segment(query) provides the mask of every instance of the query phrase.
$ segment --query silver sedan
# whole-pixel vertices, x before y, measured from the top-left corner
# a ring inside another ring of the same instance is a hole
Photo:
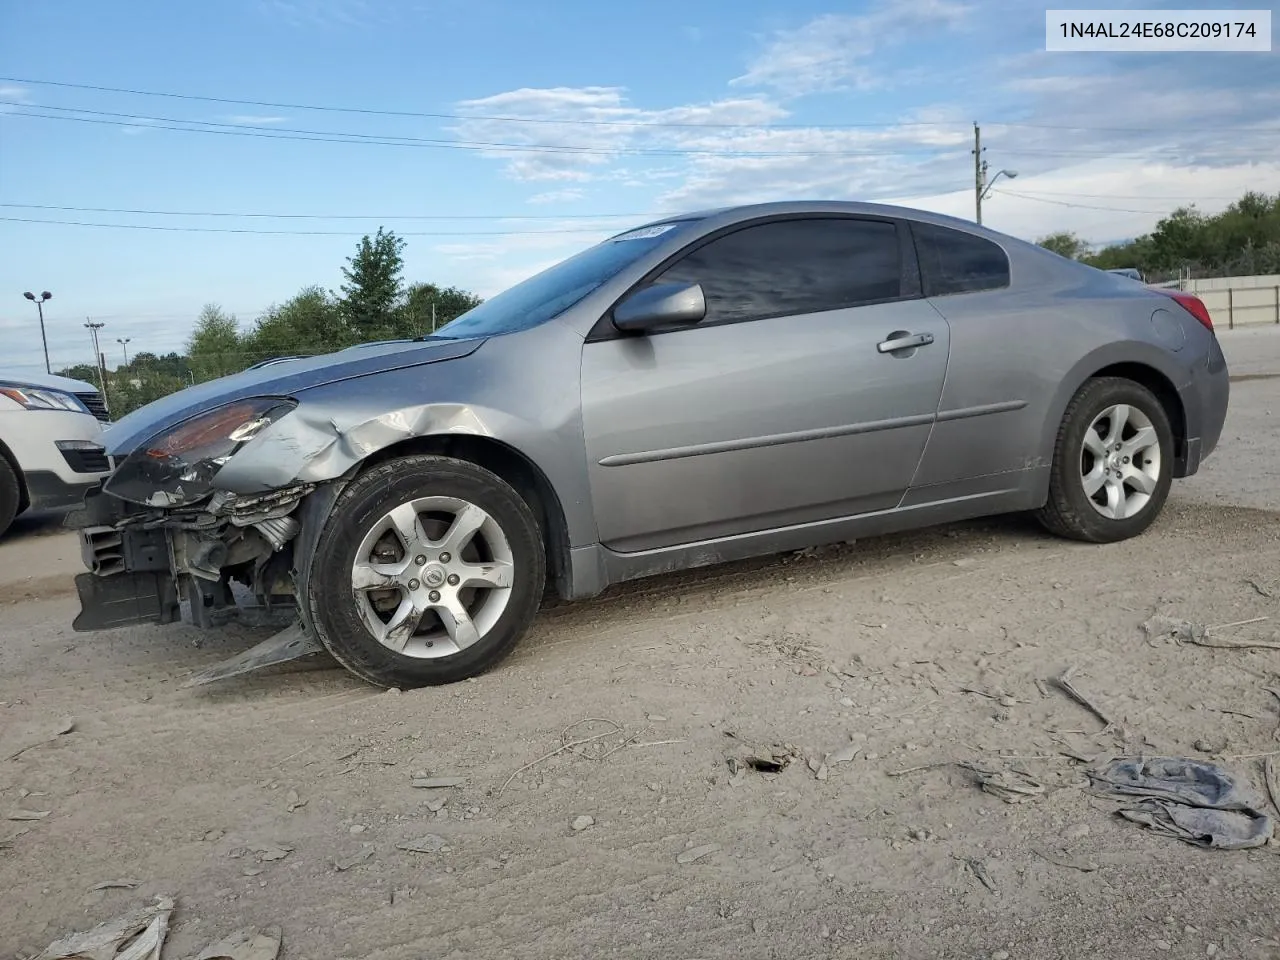
[[[1010,511],[1032,511],[1055,534],[1099,544],[1138,536],[1157,518],[1174,479],[1194,474],[1218,442],[1228,404],[1228,374],[1209,314],[1195,296],[1147,287],[965,221],[898,207],[856,203],[784,203],[673,216],[614,236],[505,291],[424,339],[374,344],[248,371],[180,392],[134,412],[110,428],[105,441],[119,466],[78,515],[88,571],[78,577],[81,630],[180,619],[184,600],[195,624],[215,626],[251,600],[296,611],[300,634],[372,684],[408,687],[459,681],[495,665],[525,634],[547,591],[579,601],[621,580]]]

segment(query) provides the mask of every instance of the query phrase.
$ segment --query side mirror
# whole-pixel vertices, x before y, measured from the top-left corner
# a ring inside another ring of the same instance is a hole
[[[694,325],[706,317],[706,303],[703,291],[699,284],[665,283],[642,288],[617,305],[613,312],[613,324],[618,330],[626,332],[641,332],[668,325]]]

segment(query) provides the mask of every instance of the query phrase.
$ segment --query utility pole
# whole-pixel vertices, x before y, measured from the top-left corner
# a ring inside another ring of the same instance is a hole
[[[986,172],[986,165],[981,155],[982,151],[979,126],[975,121],[974,126],[974,147],[972,152],[974,157],[975,195],[976,223],[982,225],[982,201],[986,186],[985,180]]]
[[[104,322],[93,322],[87,317],[84,326],[90,330],[94,351],[95,363],[98,373],[100,387],[104,404],[109,414],[109,397],[106,385],[105,372],[105,365],[103,355],[99,345],[98,331],[105,326]]]

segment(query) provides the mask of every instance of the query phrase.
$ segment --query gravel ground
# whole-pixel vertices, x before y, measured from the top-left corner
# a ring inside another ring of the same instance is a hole
[[[44,819],[0,824],[0,957],[30,957],[54,939],[170,893],[178,900],[165,957],[190,958],[211,941],[249,924],[282,928],[285,958],[643,958],[1280,957],[1280,846],[1229,854],[1151,835],[1084,788],[1084,758],[1130,752],[1213,758],[1260,788],[1262,756],[1280,748],[1280,650],[1215,650],[1146,636],[1139,626],[1155,611],[1219,626],[1222,637],[1275,641],[1280,612],[1280,378],[1238,380],[1222,445],[1197,477],[1177,483],[1163,518],[1143,538],[1102,548],[1062,542],[1010,517],[628,584],[595,601],[545,609],[530,637],[500,669],[470,684],[401,694],[376,692],[317,658],[212,687],[182,690],[182,679],[262,636],[240,628],[204,638],[184,627],[73,634],[70,577],[80,558],[54,518],[30,518],[0,548],[0,811],[49,811]],[[1270,330],[1224,334],[1234,374],[1280,373],[1280,336]],[[1029,772],[1048,789],[1016,806],[985,792],[957,761]],[[771,750],[799,757],[779,774],[734,770],[729,759]],[[1070,666],[1077,686],[1114,721],[1110,729],[1051,683]],[[461,780],[439,791],[413,787],[414,774]],[[137,888],[92,889],[117,878],[137,881]]]

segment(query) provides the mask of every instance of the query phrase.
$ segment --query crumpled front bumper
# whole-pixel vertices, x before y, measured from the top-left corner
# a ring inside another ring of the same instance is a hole
[[[82,610],[71,624],[76,631],[91,631],[148,622],[166,624],[181,620],[180,601],[168,538],[164,529],[148,527],[143,519],[147,512],[138,507],[136,514],[125,501],[104,494],[100,486],[86,493],[83,507],[68,516],[66,525],[78,530],[82,559],[88,572],[78,574],[74,579]],[[131,515],[139,518],[137,523],[124,523]]]
[[[182,619],[181,602],[187,601],[195,626],[215,627],[241,612],[230,587],[234,579],[250,589],[269,618],[274,613],[273,605],[293,606],[292,547],[302,525],[293,515],[312,489],[312,485],[298,485],[247,498],[220,491],[204,503],[185,509],[164,509],[134,505],[95,488],[86,495],[83,507],[67,518],[67,525],[78,530],[85,572],[75,578],[82,610],[72,623],[76,631],[91,631],[144,623],[168,624]]]

